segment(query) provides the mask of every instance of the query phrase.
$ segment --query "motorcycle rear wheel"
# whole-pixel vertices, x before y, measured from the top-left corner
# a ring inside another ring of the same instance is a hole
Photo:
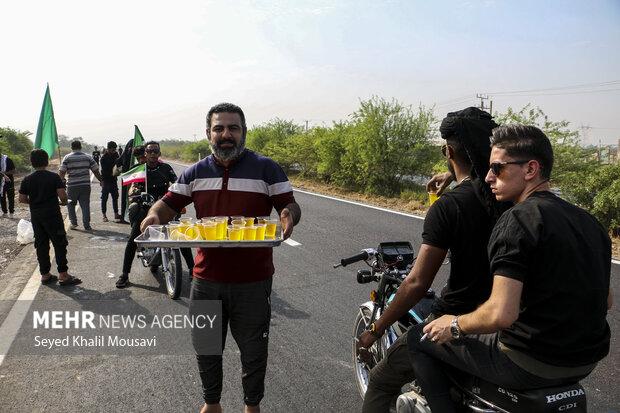
[[[368,364],[358,359],[357,354],[358,345],[356,340],[367,327],[370,322],[371,312],[367,307],[362,307],[358,313],[354,323],[353,338],[352,353],[356,384],[361,397],[363,399],[368,387],[370,370],[384,358],[386,350],[384,343],[383,337],[375,342],[369,350],[373,357],[373,359],[370,364]]]
[[[172,299],[178,299],[181,293],[182,281],[182,270],[181,255],[179,249],[162,248],[162,271],[168,296]]]

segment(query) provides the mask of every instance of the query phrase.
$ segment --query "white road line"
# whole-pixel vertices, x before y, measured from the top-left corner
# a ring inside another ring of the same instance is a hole
[[[612,263],[618,265],[620,265],[620,261],[618,260],[612,259]]]
[[[297,246],[301,246],[302,244],[289,238],[283,241],[284,243],[290,246],[296,247]]]
[[[294,188],[294,191],[302,193],[316,196],[346,203],[355,205],[369,208],[385,212],[393,213],[399,215],[424,220],[424,216],[415,215],[393,210],[361,203],[344,199],[339,198],[325,195],[307,191],[302,190]]]

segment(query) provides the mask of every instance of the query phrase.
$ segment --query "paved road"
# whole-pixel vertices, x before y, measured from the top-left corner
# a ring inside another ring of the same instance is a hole
[[[273,412],[358,412],[361,404],[353,379],[350,345],[350,335],[358,304],[368,299],[369,286],[360,286],[355,281],[355,268],[333,270],[332,263],[365,247],[375,247],[380,241],[409,240],[419,246],[422,220],[411,217],[341,202],[296,191],[296,197],[303,210],[303,220],[291,237],[301,245],[283,245],[274,249],[276,270],[272,300],[273,312],[266,394],[263,404],[264,411]],[[14,347],[0,366],[0,412],[40,411],[58,412],[71,411],[197,411],[202,403],[196,363],[192,356],[152,356],[130,357],[116,355],[47,357],[41,356],[16,356]],[[63,299],[80,300],[120,299],[137,301],[160,296],[165,293],[159,281],[135,261],[131,277],[134,285],[125,291],[114,288],[114,278],[120,271],[127,226],[100,222],[97,187],[93,186],[91,201],[95,233],[71,231],[69,258],[71,270],[84,280],[84,285],[71,289],[40,287],[36,295],[36,301]],[[613,330],[612,353],[584,383],[589,395],[590,410],[595,412],[610,411],[620,406],[620,397],[617,393],[619,368],[616,331],[620,328],[619,310],[617,306],[608,317]],[[227,411],[240,411],[242,404],[239,352],[229,335],[225,358],[223,405]],[[30,263],[29,272],[22,267],[15,279],[0,288],[0,299],[15,299],[34,270],[34,264]],[[614,265],[612,279],[615,291],[620,291],[618,265]],[[448,272],[444,266],[433,287],[439,289]],[[0,302],[0,323],[6,320],[8,304]],[[187,302],[187,288],[178,306]]]

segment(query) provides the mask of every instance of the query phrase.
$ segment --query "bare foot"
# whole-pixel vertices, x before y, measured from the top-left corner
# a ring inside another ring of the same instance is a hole
[[[208,405],[205,403],[202,408],[200,412],[201,413],[222,413],[222,409],[220,404],[219,403],[215,404],[208,404]]]
[[[260,413],[260,406],[249,406],[245,405],[244,409],[244,413]]]

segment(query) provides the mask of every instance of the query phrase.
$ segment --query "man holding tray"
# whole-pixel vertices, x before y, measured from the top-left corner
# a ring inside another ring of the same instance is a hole
[[[166,223],[175,217],[182,208],[193,202],[198,218],[213,216],[268,216],[274,207],[279,214],[284,240],[290,236],[301,215],[300,207],[295,201],[291,185],[281,167],[272,160],[246,149],[245,144],[247,130],[244,113],[237,105],[222,103],[211,108],[206,116],[207,133],[213,153],[185,170],[177,182],[170,187],[168,193],[151,208],[141,226],[142,232],[150,225]],[[191,295],[191,300],[222,300],[222,348],[224,348],[228,325],[241,353],[245,412],[258,412],[260,402],[264,395],[264,380],[266,371],[271,307],[270,298],[274,269],[271,248],[200,248],[196,257]],[[220,401],[223,375],[221,355],[211,356],[197,355],[205,402],[201,413],[221,412]]]

